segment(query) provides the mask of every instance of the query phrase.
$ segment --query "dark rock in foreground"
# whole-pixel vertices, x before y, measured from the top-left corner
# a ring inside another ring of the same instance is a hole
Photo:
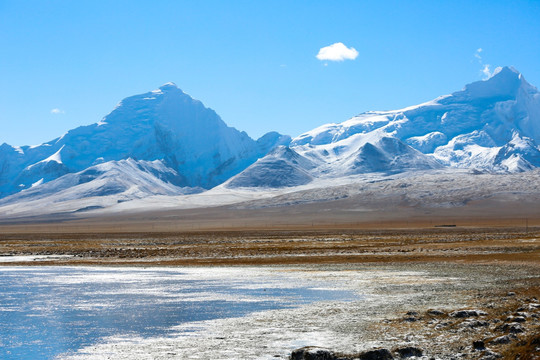
[[[485,342],[481,340],[478,340],[473,342],[473,349],[476,350],[484,350],[486,349],[485,344]]]
[[[381,349],[377,349],[364,352],[356,356],[360,360],[389,360],[393,359],[393,357],[390,352],[389,350],[383,348]]]
[[[428,315],[437,316],[441,316],[446,314],[442,311],[436,309],[432,309],[432,310],[427,311]]]
[[[423,355],[423,351],[420,349],[416,347],[408,346],[409,347],[404,347],[396,349],[395,352],[398,353],[401,358],[415,357],[419,357]]]
[[[321,348],[315,347],[306,347],[298,349],[293,351],[290,357],[291,360],[335,360],[336,356],[329,350]]]
[[[479,316],[483,316],[487,315],[487,313],[481,310],[459,310],[453,312],[449,314],[451,316],[449,317],[460,318],[475,317]]]
[[[429,309],[421,317],[417,311],[408,311],[405,318],[399,317],[393,320],[383,319],[384,326],[408,335],[402,339],[394,337],[398,343],[389,350],[381,348],[354,354],[336,353],[315,347],[296,350],[291,357],[292,360],[384,360],[413,358],[432,359],[471,359],[486,360],[513,359],[530,359],[520,355],[529,354],[540,355],[540,305],[536,298],[515,298],[496,306],[491,300],[484,304],[489,313],[479,309],[462,309],[446,313],[439,310]],[[424,332],[424,337],[414,337],[414,331]],[[389,337],[393,337],[394,333],[389,332]]]
[[[359,354],[353,355],[338,356],[328,349],[308,346],[293,351],[290,357],[290,360],[358,360],[393,360],[393,357],[390,351],[386,349],[376,349],[363,352]],[[421,350],[415,348],[409,348],[411,349],[419,350],[421,355]],[[418,356],[416,355],[407,355],[410,356]],[[408,348],[402,348],[405,349],[410,349]]]

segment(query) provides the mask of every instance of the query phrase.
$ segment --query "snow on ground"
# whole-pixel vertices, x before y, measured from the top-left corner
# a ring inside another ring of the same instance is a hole
[[[0,256],[0,263],[10,263],[23,262],[42,261],[46,260],[47,261],[54,261],[72,257],[72,255],[22,255],[20,256]]]
[[[104,214],[147,211],[170,209],[189,209],[196,208],[213,207],[251,202],[263,201],[275,197],[305,191],[311,191],[315,194],[319,193],[323,189],[359,182],[368,182],[379,181],[385,178],[391,179],[406,176],[405,174],[397,174],[387,178],[384,174],[372,173],[363,175],[344,177],[336,179],[317,179],[313,182],[302,186],[278,188],[240,188],[230,189],[224,186],[218,186],[208,191],[202,193],[182,196],[153,196],[141,199],[115,204],[107,208],[99,209],[88,213],[97,215]]]
[[[400,196],[414,205],[433,207],[451,207],[464,205],[471,201],[504,194],[514,198],[532,199],[540,195],[540,169],[516,174],[493,174],[463,169],[443,169],[400,173],[392,175],[380,173],[370,173],[336,178],[319,178],[308,184],[294,187],[274,188],[238,188],[230,189],[223,185],[202,193],[176,196],[150,196],[129,201],[120,201],[117,195],[91,197],[64,201],[51,197],[1,206],[0,211],[4,218],[12,218],[50,214],[70,214],[74,216],[98,216],[106,214],[132,213],[149,211],[202,208],[233,205],[252,208],[312,203],[361,196],[365,202]]]

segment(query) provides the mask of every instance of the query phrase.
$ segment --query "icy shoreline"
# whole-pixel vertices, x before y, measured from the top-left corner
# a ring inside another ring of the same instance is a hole
[[[5,266],[0,268],[0,286],[3,290],[0,299],[0,327],[5,335],[1,336],[0,359],[62,358],[92,345],[106,343],[111,339],[130,339],[142,343],[157,338],[183,337],[193,333],[194,329],[217,320],[239,318],[258,311],[291,308],[318,301],[338,299],[347,301],[353,299],[353,293],[331,288],[331,284],[322,281],[294,275],[289,272],[266,268],[159,268],[127,267]]]
[[[22,262],[45,261],[52,261],[63,260],[68,259],[73,257],[73,255],[0,255],[0,263],[17,263]]]
[[[81,349],[75,354],[59,357],[66,360],[101,359],[282,359],[288,359],[293,350],[305,346],[317,346],[336,349],[349,352],[357,352],[364,349],[383,345],[383,341],[366,338],[360,342],[358,337],[368,335],[369,324],[381,320],[390,313],[395,313],[403,304],[421,301],[421,294],[410,291],[410,287],[439,287],[447,285],[455,286],[456,278],[443,277],[423,271],[374,267],[376,268],[350,269],[346,265],[335,268],[310,267],[306,268],[275,268],[271,271],[285,272],[294,278],[332,284],[332,288],[353,291],[364,294],[354,301],[322,301],[291,308],[258,312],[239,318],[220,319],[186,324],[173,328],[173,332],[167,336],[150,338],[132,337],[110,337],[101,343]],[[453,303],[459,303],[461,299],[454,299]]]
[[[273,291],[273,300],[289,302],[280,308],[256,310],[239,316],[224,316],[217,318],[179,323],[156,335],[131,332],[115,332],[89,344],[58,355],[55,359],[71,360],[134,359],[288,359],[294,350],[307,346],[314,346],[345,354],[354,354],[380,347],[389,349],[414,346],[427,350],[429,356],[446,360],[445,354],[455,354],[460,341],[471,347],[471,333],[485,327],[467,328],[439,339],[436,347],[431,333],[448,322],[446,315],[439,319],[428,316],[430,309],[437,309],[447,314],[458,309],[468,308],[487,301],[483,306],[499,305],[499,292],[513,286],[527,287],[533,279],[538,279],[538,269],[525,266],[442,264],[332,265],[252,267],[146,268],[121,268],[122,276],[108,280],[113,285],[114,293],[130,293],[129,288],[118,288],[114,283],[120,280],[127,285],[136,278],[131,272],[139,272],[146,283],[151,284],[168,273],[218,283],[227,279],[232,280],[237,288],[255,292],[235,299],[220,292],[202,291],[194,298],[248,302],[256,302],[259,295]],[[300,286],[316,291],[338,291],[340,296],[326,299],[299,301],[279,291]],[[98,283],[108,278],[107,273],[111,268],[95,267],[96,274],[89,277],[64,278],[55,280],[67,285],[82,281]],[[174,300],[166,287],[162,286],[153,290],[164,299]],[[3,272],[16,272],[25,267],[3,267]],[[353,298],[341,299],[342,294],[352,294]],[[43,270],[55,267],[26,267]],[[193,295],[179,293],[175,296],[193,297]],[[418,319],[408,321],[409,313]]]

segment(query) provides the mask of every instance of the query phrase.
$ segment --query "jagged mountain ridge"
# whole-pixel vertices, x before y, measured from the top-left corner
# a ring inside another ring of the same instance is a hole
[[[146,202],[124,203],[130,200],[161,195],[155,204],[162,204],[166,196],[169,206],[176,206],[180,198],[170,196],[193,193],[223,183],[208,193],[184,197],[183,206],[190,206],[185,202],[203,203],[210,207],[218,194],[226,202],[253,196],[271,197],[281,192],[310,191],[316,193],[333,184],[389,179],[396,175],[413,176],[418,173],[448,173],[453,168],[474,168],[474,172],[507,173],[526,171],[540,167],[540,96],[538,90],[526,82],[522,75],[513,68],[502,68],[490,79],[469,84],[462,90],[426,103],[394,111],[374,111],[361,114],[340,124],[326,124],[292,139],[272,131],[255,142],[245,134],[227,126],[215,112],[185,94],[173,84],[166,84],[157,90],[125,99],[108,115],[98,123],[72,130],[60,138],[36,147],[14,147],[4,144],[0,146],[0,188],[4,192],[0,201],[0,213],[25,214],[78,211],[106,207],[135,209]],[[6,197],[5,188],[12,190],[12,195]],[[24,190],[19,192],[18,184],[24,184]]]
[[[469,84],[462,90],[426,103],[394,111],[370,111],[338,124],[326,124],[296,137],[289,146],[292,151],[316,165],[310,169],[302,169],[313,178],[327,177],[334,178],[362,173],[377,172],[390,174],[399,172],[434,169],[443,167],[470,168],[492,172],[520,172],[540,167],[540,94],[536,88],[529,84],[517,70],[509,67],[497,69],[491,78]],[[268,186],[266,179],[274,176],[273,168],[264,169],[261,164],[280,161],[273,153],[266,158],[262,159],[228,182],[226,186]],[[245,175],[253,172],[255,167],[259,183],[247,180]],[[306,181],[299,181],[293,185],[304,185]]]
[[[171,82],[156,90],[122,100],[113,111],[97,123],[72,129],[59,138],[38,146],[14,147],[6,144],[0,145],[0,198],[42,183],[46,183],[70,173],[76,173],[95,165],[129,158],[149,161],[160,160],[167,167],[177,172],[173,185],[181,187],[197,187],[210,188],[221,183],[244,169],[277,145],[289,143],[290,137],[273,132],[265,135],[255,142],[246,133],[227,126],[216,113],[182,91]]]

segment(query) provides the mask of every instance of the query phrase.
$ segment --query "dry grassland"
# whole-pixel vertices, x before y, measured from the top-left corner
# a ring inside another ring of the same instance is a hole
[[[69,265],[183,265],[243,265],[322,264],[441,262],[472,263],[503,263],[540,265],[540,228],[442,228],[384,230],[346,229],[292,230],[254,230],[174,232],[58,233],[53,232],[29,233],[23,231],[1,232],[0,237],[0,256],[11,255],[72,255],[54,263]],[[32,262],[32,264],[51,264],[50,260]]]

